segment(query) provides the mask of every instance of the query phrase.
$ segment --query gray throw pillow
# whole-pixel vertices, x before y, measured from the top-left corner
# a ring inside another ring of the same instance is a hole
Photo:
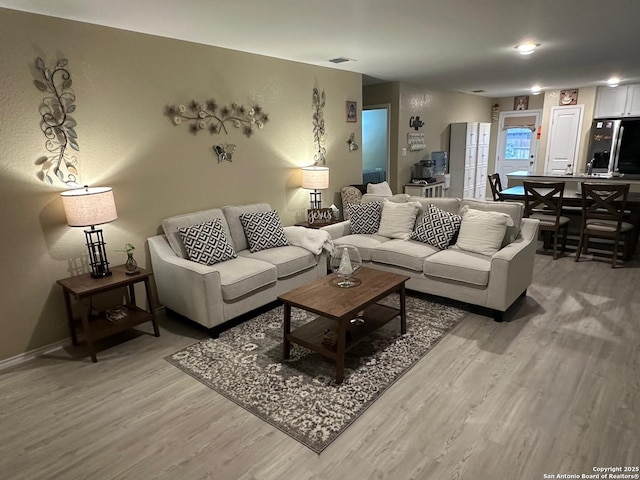
[[[250,252],[254,253],[263,250],[289,245],[280,220],[277,211],[273,210],[272,211],[247,214],[241,214],[240,219],[249,247]]]
[[[184,246],[190,260],[206,265],[211,265],[237,257],[234,247],[229,243],[219,219],[214,220],[191,226],[177,228]]]

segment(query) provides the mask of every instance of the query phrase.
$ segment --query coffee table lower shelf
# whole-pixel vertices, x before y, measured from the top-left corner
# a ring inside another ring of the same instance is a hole
[[[286,335],[289,341],[307,348],[333,360],[337,361],[339,357],[337,349],[339,345],[331,346],[325,345],[322,341],[326,330],[339,330],[339,321],[325,317],[318,317]],[[351,349],[372,332],[382,327],[401,313],[400,309],[378,304],[374,304],[366,308],[360,318],[364,319],[364,323],[346,325],[347,337],[345,341],[345,353]]]

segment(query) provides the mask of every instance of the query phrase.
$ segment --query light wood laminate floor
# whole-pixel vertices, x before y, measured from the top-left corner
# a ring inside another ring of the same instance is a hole
[[[605,260],[574,263],[571,255],[553,261],[550,256],[537,255],[534,283],[510,322],[500,324],[487,317],[471,314],[375,403],[320,456],[164,361],[163,357],[206,336],[202,331],[179,320],[160,316],[161,338],[143,334],[98,352],[99,363],[93,365],[89,358],[74,358],[64,349],[0,372],[0,477],[4,480],[30,479],[241,480],[374,479],[413,479],[536,480],[559,474],[592,474],[594,467],[640,466],[640,268],[638,261],[613,271]]]

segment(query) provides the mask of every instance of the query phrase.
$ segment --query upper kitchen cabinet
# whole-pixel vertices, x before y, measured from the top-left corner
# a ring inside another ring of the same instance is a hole
[[[634,116],[640,116],[640,84],[634,84],[615,87],[599,87],[597,93],[594,118],[616,118]]]

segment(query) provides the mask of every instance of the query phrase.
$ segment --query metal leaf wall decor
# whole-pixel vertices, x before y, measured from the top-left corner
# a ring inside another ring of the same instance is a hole
[[[326,165],[326,160],[325,156],[326,152],[324,144],[326,137],[323,113],[323,110],[325,106],[326,98],[324,90],[320,93],[317,87],[314,87],[312,99],[313,101],[313,128],[314,142],[316,145],[316,152],[314,155],[314,166],[319,164]]]
[[[179,125],[184,121],[189,122],[189,131],[194,134],[207,129],[211,134],[229,133],[225,124],[231,124],[237,128],[242,128],[242,133],[249,139],[257,127],[260,131],[269,120],[268,114],[258,105],[248,108],[233,102],[230,106],[219,107],[214,99],[201,103],[194,100],[187,106],[183,105],[167,105],[166,113],[171,119],[174,125]]]
[[[71,88],[72,82],[71,75],[67,67],[68,59],[59,59],[53,69],[46,68],[44,61],[39,56],[36,60],[36,67],[42,78],[34,80],[34,84],[39,90],[48,94],[43,100],[39,110],[41,117],[40,126],[46,138],[45,147],[50,154],[39,158],[35,163],[41,167],[37,174],[39,179],[52,186],[55,178],[71,187],[79,185],[77,181],[78,173],[76,155],[69,155],[69,149],[79,151],[76,129],[76,122],[70,114],[76,110],[75,95]]]

